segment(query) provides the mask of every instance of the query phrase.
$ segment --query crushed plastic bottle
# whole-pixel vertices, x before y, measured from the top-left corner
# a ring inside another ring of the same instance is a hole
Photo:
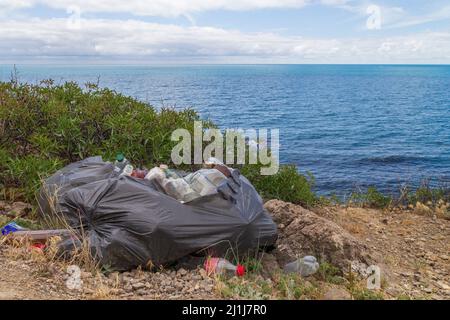
[[[306,277],[315,273],[316,273],[319,268],[319,264],[314,256],[305,256],[305,257],[297,259],[297,260],[292,262],[285,265],[284,270],[287,273],[299,273],[302,277]]]
[[[174,170],[170,170],[164,164],[159,167],[152,168],[144,178],[155,182],[161,186],[165,193],[183,203],[185,203],[204,196],[217,193],[217,186],[226,179],[226,176],[218,170],[214,169],[202,169],[182,177]]]
[[[184,178],[194,191],[196,191],[200,196],[204,196],[212,194],[217,193],[217,187],[220,183],[226,179],[225,175],[219,171],[215,169],[202,169],[188,175]]]
[[[209,257],[205,260],[204,267],[208,275],[215,274],[222,274],[226,273],[238,276],[244,276],[246,271],[244,266],[239,264],[238,265],[234,265],[226,259],[220,258]]]

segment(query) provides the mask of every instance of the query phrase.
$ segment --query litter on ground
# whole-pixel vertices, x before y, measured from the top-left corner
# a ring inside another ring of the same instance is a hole
[[[114,163],[103,161],[101,157],[92,157],[69,165],[55,173],[44,182],[38,198],[40,213],[44,218],[59,218],[67,223],[67,227],[87,237],[91,254],[102,264],[116,270],[128,270],[138,266],[159,266],[174,262],[183,257],[194,254],[198,255],[222,257],[233,252],[243,253],[251,249],[273,247],[277,238],[277,227],[268,212],[264,209],[262,199],[249,181],[237,170],[229,168],[214,159],[207,162],[203,168],[195,172],[189,173],[173,170],[163,165],[154,168],[149,171],[134,168],[125,157],[119,155]],[[60,247],[62,251],[69,252],[79,245],[80,241],[69,238],[61,242]]]

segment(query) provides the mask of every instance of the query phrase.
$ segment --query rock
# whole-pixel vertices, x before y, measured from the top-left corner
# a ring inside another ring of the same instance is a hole
[[[210,278],[207,273],[206,270],[205,271],[202,267],[200,270],[199,268],[199,273],[202,278],[204,279],[208,279]]]
[[[140,289],[136,291],[136,295],[137,294],[141,296],[143,296],[147,294],[147,291],[144,289]]]
[[[183,268],[182,268],[178,270],[177,273],[179,275],[184,276],[188,274],[188,271]]]
[[[436,282],[437,286],[438,286],[442,289],[446,291],[450,291],[450,286],[442,281],[438,281]]]
[[[312,255],[318,258],[319,261],[327,261],[339,267],[343,270],[347,270],[352,261],[357,261],[367,264],[372,264],[371,250],[363,243],[358,240],[334,222],[321,217],[314,213],[300,206],[278,200],[271,200],[265,203],[265,208],[272,214],[274,221],[278,224],[282,223],[286,226],[279,236],[278,243],[277,258],[282,264],[295,260],[298,256]]]
[[[414,274],[407,272],[401,272],[400,275],[404,277],[410,277]]]
[[[137,290],[141,289],[145,287],[145,284],[141,282],[135,282],[137,283],[133,283],[132,286],[133,290]]]
[[[108,277],[110,280],[117,281],[119,278],[119,273],[117,272],[113,272],[109,274]]]
[[[126,292],[131,292],[133,289],[134,288],[130,285],[128,284],[123,287]]]
[[[352,298],[350,293],[346,290],[342,288],[336,287],[330,287],[326,292],[323,297],[323,300],[351,300]]]

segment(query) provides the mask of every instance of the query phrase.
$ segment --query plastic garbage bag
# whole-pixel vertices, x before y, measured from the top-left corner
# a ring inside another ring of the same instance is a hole
[[[62,215],[72,228],[83,231],[88,240],[91,253],[102,264],[116,270],[127,270],[138,266],[161,265],[173,262],[189,254],[200,253],[207,255],[220,256],[226,254],[230,247],[236,252],[242,253],[249,249],[273,245],[277,237],[276,225],[263,206],[262,200],[250,182],[236,170],[218,186],[218,192],[213,194],[198,198],[185,205],[162,192],[152,181],[126,176],[120,176],[114,172],[114,165],[103,161],[97,157],[71,164],[46,180],[41,189],[39,200],[42,215]],[[56,197],[47,197],[47,192],[52,192]],[[63,243],[64,248],[70,248],[71,244]]]

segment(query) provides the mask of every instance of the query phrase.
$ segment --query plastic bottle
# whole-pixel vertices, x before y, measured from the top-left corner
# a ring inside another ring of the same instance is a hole
[[[123,168],[121,175],[130,176],[131,176],[133,172],[133,168],[134,169],[132,165],[128,164]]]
[[[140,179],[144,179],[145,175],[146,176],[148,172],[148,170],[146,170],[134,169],[132,174],[130,175],[133,177],[139,178]]]
[[[201,169],[185,177],[185,178],[193,190],[194,190],[202,196],[213,194],[217,192],[217,187],[222,181],[226,179],[225,175],[223,175],[220,171],[213,169]]]
[[[297,260],[292,262],[285,265],[284,270],[287,273],[298,273],[303,277],[305,277],[313,274],[316,273],[319,268],[319,264],[314,256],[305,256],[305,257],[297,259]]]
[[[159,167],[165,174],[166,178],[171,178],[176,179],[181,178],[180,176],[176,171],[169,169],[167,165],[163,164],[162,163]]]
[[[22,227],[15,222],[11,222],[1,228],[1,231],[2,235],[6,235],[13,232],[27,230],[27,229]]]
[[[208,275],[215,274],[222,274],[226,273],[232,275],[240,276],[244,276],[245,274],[245,268],[244,266],[239,264],[237,265],[233,265],[232,263],[225,259],[221,258],[207,258],[204,263],[204,267]]]

